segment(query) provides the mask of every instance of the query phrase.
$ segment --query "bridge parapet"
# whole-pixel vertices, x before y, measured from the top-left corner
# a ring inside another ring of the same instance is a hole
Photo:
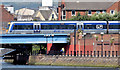
[[[0,44],[25,44],[38,43],[67,43],[67,41],[66,41],[68,37],[68,34],[1,34],[0,37],[1,37]]]

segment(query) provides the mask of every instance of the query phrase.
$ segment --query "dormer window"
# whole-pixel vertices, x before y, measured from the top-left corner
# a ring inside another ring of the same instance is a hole
[[[88,12],[88,15],[92,15],[92,13],[90,9]]]
[[[110,14],[114,14],[115,11],[114,10],[110,10]]]
[[[75,10],[72,10],[72,16],[75,16]]]

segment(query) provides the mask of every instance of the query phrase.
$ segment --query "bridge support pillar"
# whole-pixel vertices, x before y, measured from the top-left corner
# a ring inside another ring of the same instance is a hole
[[[47,54],[49,54],[49,52],[53,44],[51,43],[47,43]]]

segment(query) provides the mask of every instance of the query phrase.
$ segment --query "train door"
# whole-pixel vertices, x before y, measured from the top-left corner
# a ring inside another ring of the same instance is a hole
[[[33,29],[34,27],[34,33],[40,33],[40,26],[41,28],[40,23],[34,23]]]
[[[81,21],[79,24],[78,22],[77,28],[82,30],[83,26],[83,23]]]

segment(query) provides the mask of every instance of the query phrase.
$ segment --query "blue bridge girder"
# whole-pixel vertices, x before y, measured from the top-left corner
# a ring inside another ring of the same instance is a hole
[[[36,44],[43,43],[41,44],[48,43],[67,43],[68,34],[1,34],[0,37],[0,44],[27,44],[38,43]]]

